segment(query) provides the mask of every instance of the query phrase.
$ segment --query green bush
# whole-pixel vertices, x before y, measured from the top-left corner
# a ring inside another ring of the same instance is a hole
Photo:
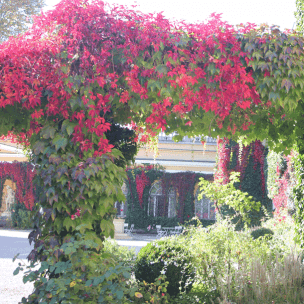
[[[188,293],[181,293],[179,294],[175,297],[170,298],[170,304],[182,304],[203,303],[216,303],[216,299],[220,296],[219,292],[215,289],[211,291],[208,290],[208,286],[202,282],[196,283],[198,282],[195,282],[190,292]]]
[[[245,288],[240,282],[248,276],[247,282],[255,280],[259,283],[260,277],[254,277],[253,273],[255,274],[263,267],[258,265],[268,265],[264,272],[265,276],[264,281],[269,285],[262,290],[270,294],[269,289],[276,280],[268,274],[275,273],[284,273],[288,273],[287,261],[290,260],[291,248],[294,250],[294,256],[298,257],[302,257],[302,251],[299,245],[294,242],[295,228],[292,218],[282,215],[280,219],[272,218],[263,219],[262,224],[265,229],[272,236],[269,238],[263,237],[255,239],[251,236],[252,229],[236,231],[235,226],[229,221],[225,220],[218,222],[214,225],[207,228],[199,227],[187,227],[183,242],[184,246],[191,250],[193,258],[193,263],[196,270],[196,281],[191,291],[186,298],[192,297],[197,290],[196,296],[204,303],[218,303],[217,296],[224,300],[226,295],[230,302],[228,303],[264,303],[263,301],[257,302],[245,302],[246,293],[250,288],[250,284]],[[278,282],[276,291],[279,296],[289,296],[292,300],[292,292],[287,291],[284,295],[285,288],[292,285],[292,277],[284,283],[284,275],[277,280]],[[243,292],[245,297],[241,298],[239,292]],[[294,284],[295,289],[300,285]],[[197,284],[200,286],[199,290],[196,288]],[[303,303],[301,302],[287,302],[290,303]],[[181,301],[175,303],[185,303]],[[271,293],[272,297],[275,292]],[[242,299],[239,301],[235,299]]]
[[[53,248],[45,249],[44,253],[50,257],[44,261],[27,265],[21,259],[19,265],[14,272],[14,276],[26,269],[23,279],[24,283],[29,282],[34,282],[36,293],[31,294],[28,298],[23,298],[22,303],[99,303],[103,304],[107,303],[116,304],[128,303],[126,297],[132,297],[139,288],[131,288],[127,285],[131,277],[131,268],[119,263],[109,250],[112,244],[106,243],[105,247],[99,248],[104,244],[95,237],[93,233],[86,232],[86,235],[77,232],[74,236],[66,238],[64,243],[60,246],[58,243],[53,241]],[[59,262],[57,257],[62,254],[65,254],[67,260]],[[76,231],[81,230],[84,224],[76,226]]]
[[[263,227],[260,228],[256,229],[255,229],[250,232],[252,233],[250,233],[253,238],[254,239],[258,239],[260,237],[264,237],[268,239],[272,239],[272,238],[274,234],[274,233],[271,229]]]
[[[191,255],[187,248],[177,241],[167,239],[169,240],[161,240],[156,242],[150,243],[141,249],[135,263],[135,273],[136,279],[142,282],[145,281],[152,284],[163,271],[166,275],[166,279],[169,283],[167,288],[168,292],[171,296],[175,296],[180,292],[187,292],[191,290],[195,274]]]
[[[111,255],[116,261],[124,266],[128,266],[130,267],[134,266],[135,259],[136,257],[134,248],[129,249],[128,247],[124,246],[119,246],[117,242],[114,240],[107,239],[104,243],[104,248],[103,250]]]
[[[147,283],[146,281],[140,282],[136,285],[136,292],[131,292],[130,295],[130,300],[134,303],[146,303],[163,304],[167,304],[172,302],[170,301],[169,303],[169,296],[167,292],[168,281],[167,283],[166,278],[166,276],[165,275],[161,275],[152,283]]]
[[[184,226],[187,227],[192,226],[199,227],[197,226],[207,227],[212,225],[215,224],[216,220],[202,219],[197,218],[199,217],[194,217],[189,220],[184,222]]]
[[[24,204],[16,203],[11,206],[11,214],[12,226],[15,227],[23,229],[32,229],[33,227],[33,222],[34,224],[33,218],[31,214],[31,211],[26,208]]]

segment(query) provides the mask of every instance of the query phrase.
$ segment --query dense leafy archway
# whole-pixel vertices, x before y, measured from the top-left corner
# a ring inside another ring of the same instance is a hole
[[[278,149],[289,148],[295,143],[299,144],[300,155],[304,155],[302,114],[303,60],[303,38],[294,32],[283,33],[274,28],[255,30],[251,24],[236,29],[224,22],[216,15],[206,24],[172,24],[161,15],[146,15],[122,6],[110,7],[101,1],[63,0],[55,9],[37,18],[32,29],[27,33],[0,45],[0,133],[5,135],[11,132],[19,135],[19,140],[29,144],[42,184],[46,190],[39,202],[45,211],[43,215],[37,214],[37,228],[30,234],[30,241],[35,241],[35,248],[28,258],[33,261],[44,261],[43,268],[29,279],[36,280],[34,299],[47,299],[51,303],[67,300],[90,301],[105,301],[100,295],[114,294],[104,280],[105,273],[113,280],[120,276],[114,272],[108,272],[112,264],[109,257],[102,256],[103,262],[98,274],[95,270],[103,239],[113,234],[114,201],[123,201],[121,186],[125,177],[123,155],[109,140],[106,133],[115,125],[128,125],[138,132],[155,135],[159,130],[177,131],[179,135],[220,135],[234,138],[245,135],[247,141],[268,138],[269,145]],[[78,283],[76,294],[67,276],[72,273]],[[45,286],[65,277],[64,285],[58,283],[56,289]],[[72,250],[58,250],[64,243],[72,244]],[[132,159],[132,135],[127,142],[131,149],[128,157]],[[299,191],[298,201],[303,201]],[[299,223],[304,213],[299,213]],[[97,275],[99,279],[90,285]]]

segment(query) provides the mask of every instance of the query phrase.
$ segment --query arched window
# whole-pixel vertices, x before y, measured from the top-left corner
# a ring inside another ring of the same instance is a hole
[[[198,218],[203,219],[211,220],[215,220],[215,207],[213,202],[212,202],[203,195],[202,199],[200,200],[198,200],[198,196],[200,192],[199,188],[196,193],[195,206],[195,214]]]
[[[176,216],[177,215],[176,204],[176,192],[172,187],[169,192],[168,199],[168,218],[171,218]]]
[[[166,206],[164,205],[165,201],[165,198],[162,191],[162,186],[160,181],[158,181],[151,187],[148,208],[148,215],[155,216],[153,217],[160,216],[166,216],[169,218],[175,217],[177,213],[176,210],[176,193],[173,188],[170,188],[168,195],[168,205]]]
[[[161,203],[163,200],[161,183],[162,182],[158,181],[151,187],[150,192],[148,208],[148,215],[155,216],[153,217],[160,216],[160,209]]]

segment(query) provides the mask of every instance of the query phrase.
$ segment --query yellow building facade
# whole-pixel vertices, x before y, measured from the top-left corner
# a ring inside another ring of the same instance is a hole
[[[184,137],[181,142],[174,142],[171,135],[166,135],[162,133],[159,135],[158,148],[159,155],[155,159],[153,151],[146,146],[140,148],[135,161],[136,164],[151,164],[156,163],[162,166],[169,172],[175,172],[190,171],[207,174],[213,174],[215,164],[217,149],[216,140],[207,136],[205,139],[206,143],[203,147],[200,137],[192,138]],[[27,158],[22,149],[16,144],[9,141],[0,140],[0,162],[27,161]]]
[[[18,147],[18,145],[7,140],[0,140],[0,162],[7,162],[18,161],[22,162],[27,161],[27,157],[25,156],[23,151],[22,149]]]
[[[207,174],[213,174],[215,166],[217,149],[217,140],[209,137],[204,138],[206,144],[202,145],[200,137],[192,138],[184,137],[181,142],[174,142],[171,135],[166,135],[162,132],[159,136],[158,145],[158,156],[154,159],[153,151],[152,151],[147,147],[141,147],[136,157],[136,164],[156,163],[161,165],[165,168],[167,172],[175,172],[190,171]]]

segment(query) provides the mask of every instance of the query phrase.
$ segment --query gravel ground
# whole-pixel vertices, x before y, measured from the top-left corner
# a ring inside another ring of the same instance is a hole
[[[1,271],[0,280],[0,304],[16,304],[20,302],[23,296],[28,296],[33,290],[33,284],[29,283],[23,284],[22,280],[23,276],[21,272],[15,276],[12,274],[17,267],[20,261],[16,260],[13,264],[12,259],[0,258],[0,267]]]
[[[28,239],[27,239],[29,231],[21,231],[0,229],[0,304],[18,304],[21,299],[29,295],[33,290],[33,283],[28,283],[24,284],[22,280],[23,276],[22,272],[15,276],[12,274],[17,267],[20,260],[17,259],[14,263],[12,260],[15,255],[19,253],[23,263],[28,263],[25,259],[31,250],[32,246],[29,246]],[[134,235],[131,240],[117,240],[118,244],[130,248],[135,248],[136,253],[145,245],[155,239],[155,237],[144,235]]]
[[[22,261],[22,264],[27,262],[25,259],[31,250],[32,246],[30,246],[27,239],[29,231],[13,230],[7,230],[1,229],[0,232],[0,304],[16,304],[21,300],[23,296],[28,296],[32,292],[33,288],[33,284],[29,283],[23,284],[22,277],[23,279],[23,274],[21,272],[15,276],[13,274],[14,270],[18,267],[18,263]],[[17,259],[15,262],[12,261],[14,256],[19,252],[21,261]]]

